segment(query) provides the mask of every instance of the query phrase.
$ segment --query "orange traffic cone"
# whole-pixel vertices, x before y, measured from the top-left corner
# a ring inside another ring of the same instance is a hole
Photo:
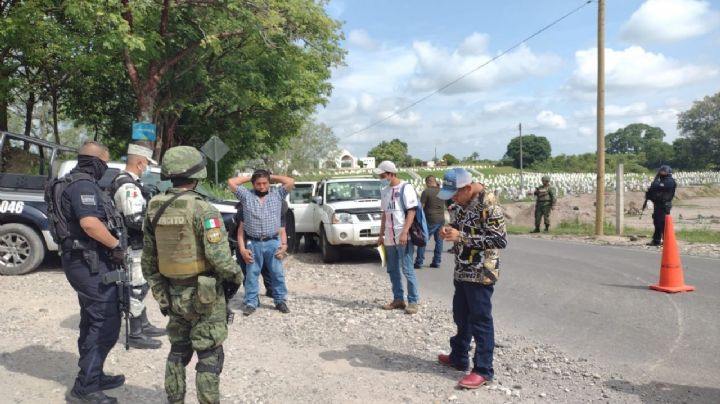
[[[664,240],[659,284],[650,285],[649,288],[654,290],[672,293],[695,291],[695,286],[684,285],[684,278],[676,239],[673,227],[672,219],[670,215],[665,216]]]

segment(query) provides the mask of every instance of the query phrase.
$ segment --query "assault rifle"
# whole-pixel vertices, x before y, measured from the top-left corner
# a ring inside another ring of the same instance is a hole
[[[103,279],[103,284],[110,284],[114,283],[117,287],[119,311],[124,318],[125,324],[125,349],[129,351],[129,329],[130,307],[130,300],[132,285],[132,274],[129,253],[127,252],[128,244],[127,235],[123,227],[119,227],[109,223],[108,227],[111,233],[117,237],[120,243],[121,248],[125,251],[125,261],[121,264],[113,264],[113,271],[104,274]]]
[[[640,221],[641,220],[645,210],[647,209],[648,200],[646,197],[642,206],[641,212],[639,216]]]

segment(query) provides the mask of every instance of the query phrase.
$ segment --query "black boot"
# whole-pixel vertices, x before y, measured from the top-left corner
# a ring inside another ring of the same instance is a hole
[[[539,227],[537,227],[530,233],[539,233],[540,231]]]
[[[544,230],[546,233],[549,232],[549,225],[545,225],[545,230]]]
[[[128,340],[128,345],[133,348],[140,349],[156,349],[161,348],[162,342],[158,340],[150,338],[143,333],[142,322],[142,318],[130,318],[129,322],[130,324],[130,330]]]
[[[115,397],[105,395],[103,391],[98,391],[91,393],[83,394],[77,393],[73,388],[66,396],[67,401],[71,403],[81,403],[104,404],[114,404],[119,402]]]
[[[150,337],[157,337],[166,335],[167,333],[165,329],[156,327],[150,323],[145,308],[141,314],[142,326],[142,332],[146,335]]]

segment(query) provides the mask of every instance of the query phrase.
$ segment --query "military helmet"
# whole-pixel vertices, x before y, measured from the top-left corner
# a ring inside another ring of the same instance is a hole
[[[668,165],[663,165],[659,168],[658,173],[665,171],[667,174],[672,174],[672,170],[670,166]]]
[[[194,147],[186,146],[177,146],[171,148],[166,151],[162,159],[161,174],[163,180],[183,178],[190,179],[204,179],[208,176],[206,167],[207,163],[205,156]]]
[[[550,182],[550,176],[546,175],[544,175],[543,177],[542,175],[541,181],[544,182]]]

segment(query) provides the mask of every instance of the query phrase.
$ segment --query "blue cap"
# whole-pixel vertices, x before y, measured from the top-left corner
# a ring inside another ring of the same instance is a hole
[[[472,177],[469,172],[462,168],[451,168],[453,169],[447,170],[443,178],[442,188],[438,194],[439,199],[447,200],[452,198],[458,190],[472,183]]]

